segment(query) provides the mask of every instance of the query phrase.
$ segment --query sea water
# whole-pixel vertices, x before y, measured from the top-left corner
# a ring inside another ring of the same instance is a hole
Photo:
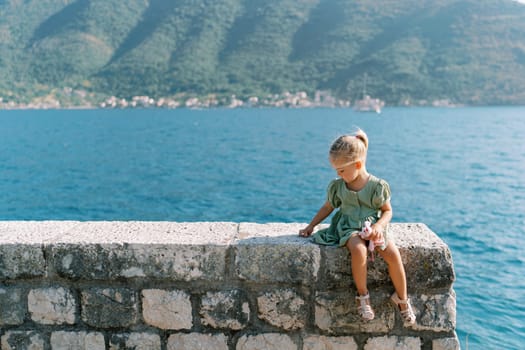
[[[366,131],[370,140],[367,168],[372,173],[387,180],[391,186],[395,222],[424,222],[449,245],[452,251],[457,277],[454,287],[457,294],[457,332],[463,348],[476,349],[523,349],[525,344],[525,236],[525,108],[515,107],[442,109],[428,108],[386,108],[382,114],[362,114],[345,109],[329,109],[93,110],[0,111],[0,220],[143,220],[265,222],[308,222],[325,200],[326,185],[336,176],[328,161],[327,152],[333,139],[358,127]]]

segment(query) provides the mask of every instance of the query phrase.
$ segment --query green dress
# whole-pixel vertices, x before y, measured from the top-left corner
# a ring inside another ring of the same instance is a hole
[[[332,181],[329,185],[327,191],[327,199],[332,206],[339,209],[333,216],[329,227],[318,231],[313,235],[314,242],[324,245],[331,245],[344,246],[352,235],[359,233],[367,220],[373,224],[380,218],[381,212],[380,208],[389,200],[391,195],[390,188],[387,182],[372,175],[370,175],[369,179],[364,188],[357,192],[348,189],[343,179],[339,178]],[[379,248],[385,250],[387,243],[387,230],[385,230],[384,235],[385,244]]]

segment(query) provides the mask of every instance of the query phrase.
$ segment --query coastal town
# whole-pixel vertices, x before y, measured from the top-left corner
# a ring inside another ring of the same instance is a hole
[[[220,96],[216,94],[211,94],[203,96],[198,96],[181,93],[171,97],[155,98],[143,95],[124,98],[115,96],[101,97],[83,90],[77,90],[70,88],[65,88],[45,95],[33,98],[29,101],[20,101],[12,96],[0,96],[0,109],[88,109],[103,108],[107,109],[146,108],[165,108],[169,109],[182,108],[200,109],[209,108],[240,108],[263,107],[296,108],[331,107],[350,107],[350,100],[344,100],[336,98],[326,91],[318,91],[311,97],[303,91],[293,93],[289,92],[264,96],[251,96],[244,98],[234,95]]]
[[[378,113],[385,104],[382,100],[368,96],[360,100],[342,99],[335,97],[328,91],[315,91],[312,97],[306,91],[292,92],[285,92],[281,94],[272,94],[264,96],[256,96],[240,97],[236,95],[225,95],[211,94],[200,96],[180,93],[170,97],[155,98],[144,95],[134,96],[127,98],[112,96],[104,96],[83,90],[79,90],[71,88],[62,88],[43,95],[30,98],[21,99],[11,93],[0,95],[0,110],[21,109],[118,109],[141,108],[157,108],[172,109],[183,108],[196,109],[219,108],[255,108],[259,107],[278,108],[353,108],[359,111],[372,111]],[[456,107],[460,105],[452,103],[449,99],[443,99],[430,101],[424,100],[413,101],[409,99],[405,99],[396,105],[405,106]]]
[[[350,101],[337,99],[327,92],[317,91],[313,99],[309,98],[308,94],[304,91],[295,93],[286,92],[282,94],[269,95],[263,98],[256,96],[251,96],[245,99],[232,95],[224,97],[219,97],[213,94],[202,97],[177,98],[160,98],[156,100],[147,96],[133,96],[131,100],[121,99],[111,96],[99,105],[100,108],[133,108],[140,107],[147,108],[151,107],[162,108],[196,108],[194,109],[223,107],[227,108],[258,107],[281,107],[298,108],[321,107],[350,107]]]

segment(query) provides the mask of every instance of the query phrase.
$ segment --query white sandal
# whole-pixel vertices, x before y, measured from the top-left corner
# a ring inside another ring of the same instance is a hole
[[[391,297],[391,301],[396,305],[399,311],[404,322],[411,325],[415,324],[416,318],[416,317],[413,311],[410,303],[410,299],[408,298],[405,300],[400,299],[396,292],[394,292]],[[404,304],[408,306],[407,307],[404,311],[400,309],[400,304]]]
[[[357,307],[358,313],[364,321],[369,321],[373,320],[375,316],[374,312],[371,307],[366,301],[370,299],[369,294],[368,292],[366,295],[362,296],[357,295],[356,300],[360,303]]]

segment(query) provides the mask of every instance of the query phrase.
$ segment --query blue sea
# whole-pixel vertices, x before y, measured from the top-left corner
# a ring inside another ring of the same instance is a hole
[[[457,276],[454,287],[457,293],[457,331],[463,349],[523,349],[525,345],[525,245],[523,241],[525,228],[525,107],[492,107],[447,109],[425,108],[386,108],[382,114],[361,114],[344,109],[93,110],[0,111],[0,220],[141,220],[267,222],[308,222],[323,202],[327,184],[335,175],[328,162],[327,151],[333,139],[358,127],[369,133],[370,145],[367,167],[370,172],[389,181],[393,194],[394,222],[424,222],[451,247]]]

